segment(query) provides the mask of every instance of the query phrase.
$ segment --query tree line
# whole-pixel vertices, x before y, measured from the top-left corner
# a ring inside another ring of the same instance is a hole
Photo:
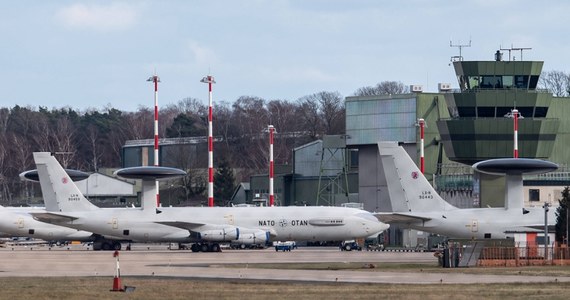
[[[116,168],[121,166],[121,150],[126,140],[152,139],[154,135],[154,112],[152,108],[141,106],[134,112],[121,111],[108,105],[102,109],[77,110],[69,106],[60,108],[37,107],[16,105],[10,108],[0,108],[0,138],[5,142],[0,144],[0,204],[7,204],[31,197],[31,184],[19,180],[19,173],[35,168],[32,152],[45,151],[54,153],[64,167],[91,172],[95,172],[102,168]],[[213,128],[214,134],[221,142],[216,143],[215,161],[222,157],[230,167],[242,170],[236,180],[248,180],[250,175],[267,169],[268,145],[267,126],[271,124],[276,128],[276,141],[274,147],[274,159],[276,164],[290,163],[292,149],[326,135],[344,133],[345,127],[344,97],[340,93],[323,91],[291,101],[282,99],[268,100],[254,96],[241,96],[232,103],[214,101],[214,113]],[[170,138],[207,136],[208,107],[196,98],[187,98],[159,108],[159,136]],[[360,88],[354,95],[363,95],[380,86],[398,86],[403,87],[403,83],[385,82],[373,87]]]
[[[54,152],[64,167],[94,172],[102,168],[116,168],[121,166],[121,149],[127,140],[150,139],[154,136],[154,112],[152,108],[141,106],[134,112],[121,111],[108,105],[102,109],[77,110],[69,106],[60,108],[37,107],[17,105],[11,108],[0,108],[0,138],[5,142],[0,145],[0,204],[12,203],[14,199],[24,199],[30,197],[29,184],[20,181],[18,173],[35,168],[31,152],[38,151]],[[274,125],[277,131],[274,149],[275,164],[286,164],[291,162],[292,149],[327,135],[345,133],[345,117],[344,98],[340,93],[323,91],[291,101],[283,99],[269,100],[254,96],[241,96],[232,103],[214,101],[214,135],[223,142],[216,143],[215,161],[222,156],[230,166],[241,170],[235,180],[247,181],[250,175],[266,171],[268,154],[267,125]],[[207,136],[208,107],[198,99],[190,97],[159,108],[159,136],[170,138]],[[556,96],[568,96],[570,92],[570,75],[560,71],[552,71],[541,74],[540,86],[550,91]],[[365,96],[407,93],[409,89],[403,83],[395,81],[384,81],[375,85],[361,87],[354,92],[353,96]]]

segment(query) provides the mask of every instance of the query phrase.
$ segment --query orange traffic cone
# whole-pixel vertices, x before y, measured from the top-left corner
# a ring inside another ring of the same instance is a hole
[[[125,291],[122,288],[121,281],[120,277],[116,277],[116,275],[113,280],[113,287],[111,291]]]
[[[116,272],[113,281],[113,287],[111,291],[120,292],[124,292],[124,290],[122,287],[120,276],[119,257],[119,252],[117,251],[115,251],[113,255],[116,259]]]

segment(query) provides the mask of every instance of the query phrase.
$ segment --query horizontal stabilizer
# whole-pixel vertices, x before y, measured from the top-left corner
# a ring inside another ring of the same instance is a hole
[[[431,220],[431,218],[423,217],[415,215],[411,215],[403,213],[395,213],[387,212],[383,213],[381,212],[379,213],[374,213],[374,216],[380,221],[386,223],[392,224],[397,223],[410,224],[412,223],[423,222]]]
[[[31,214],[33,217],[35,219],[42,222],[55,224],[62,223],[68,223],[78,219],[75,217],[48,212],[32,212]]]

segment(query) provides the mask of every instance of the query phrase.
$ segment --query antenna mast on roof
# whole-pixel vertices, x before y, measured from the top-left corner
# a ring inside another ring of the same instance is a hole
[[[511,61],[511,51],[520,51],[520,59],[522,62],[523,58],[523,51],[526,50],[530,50],[533,48],[527,47],[517,47],[519,48],[514,47],[511,43],[511,48],[502,48],[502,46],[500,46],[500,50],[503,51],[508,51],[509,53],[509,61]],[[514,62],[515,58],[513,55],[513,60]]]
[[[470,39],[468,44],[460,44],[462,43],[457,44],[453,44],[453,43],[450,39],[450,47],[455,47],[459,48],[459,56],[452,56],[451,59],[452,62],[457,61],[463,61],[462,52],[462,48],[465,47],[471,47],[471,39]]]

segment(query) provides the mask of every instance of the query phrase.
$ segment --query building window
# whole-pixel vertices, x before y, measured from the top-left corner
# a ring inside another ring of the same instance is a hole
[[[529,192],[529,201],[540,201],[540,193],[538,189],[530,189]]]

